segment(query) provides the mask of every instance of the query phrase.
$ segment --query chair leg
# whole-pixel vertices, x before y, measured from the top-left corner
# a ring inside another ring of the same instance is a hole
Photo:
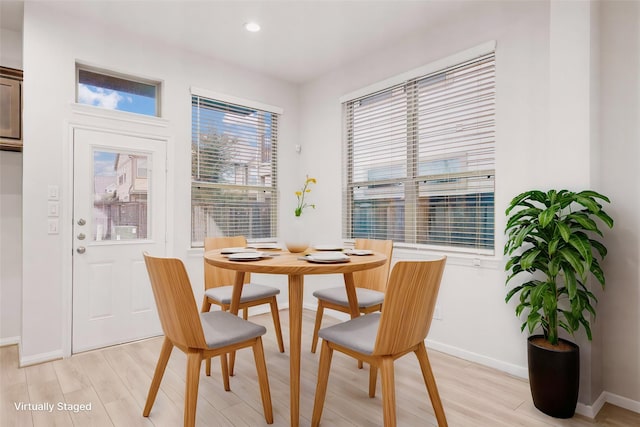
[[[163,375],[172,351],[173,345],[169,339],[165,337],[163,343],[161,351],[149,390],[145,406],[143,412],[143,417],[148,417],[155,400]]]
[[[325,400],[326,396],[327,386],[333,350],[329,345],[328,342],[323,340],[321,350],[319,363],[317,384],[314,403],[311,425],[313,427],[319,426]]]
[[[314,328],[312,340],[311,352],[314,353],[316,352],[318,340],[318,333],[321,326],[324,308],[321,301],[318,299],[318,304]]]
[[[394,367],[394,360],[390,357],[383,357],[380,366],[381,371],[382,389],[383,413],[384,427],[396,427],[396,413],[395,390]]]
[[[448,425],[435,379],[430,364],[424,343],[422,342],[415,351],[417,357],[420,364],[424,381],[430,398],[439,427],[447,427]]]
[[[249,307],[245,307],[243,310],[243,318],[244,320],[248,320],[248,315]]]
[[[204,296],[202,305],[201,310],[202,314],[210,311],[211,305],[207,296]],[[205,362],[205,372],[206,376],[210,376],[211,374],[211,358],[207,358]]]
[[[220,356],[221,370],[222,378],[225,391],[230,391],[229,377],[229,373],[227,359],[227,354],[221,354]],[[211,358],[208,358],[207,361],[210,362]]]
[[[377,380],[377,373],[378,369],[377,366],[371,365],[369,365],[370,372],[369,373],[369,396],[370,398],[374,398],[375,396]]]
[[[234,376],[235,374],[234,370],[235,366],[236,353],[235,351],[228,354],[229,358],[229,364],[228,362],[229,369],[228,367],[229,375],[230,376]]]
[[[276,336],[278,344],[279,350],[282,354],[285,351],[284,346],[281,328],[277,300],[274,296],[270,303],[271,311],[273,319]]]
[[[253,350],[259,383],[264,413],[267,424],[273,424],[273,414],[272,405],[269,382],[262,341],[261,337],[259,336],[253,346]]]
[[[191,427],[195,426],[196,413],[199,382],[200,370],[202,359],[202,353],[199,351],[196,351],[187,353],[187,365],[185,393],[184,416],[184,427]]]

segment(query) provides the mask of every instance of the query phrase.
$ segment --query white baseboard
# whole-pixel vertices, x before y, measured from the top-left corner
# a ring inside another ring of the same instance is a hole
[[[20,336],[16,336],[14,337],[9,337],[1,338],[0,341],[0,347],[11,345],[19,344],[20,342]]]
[[[525,366],[520,366],[489,357],[476,353],[465,350],[446,344],[428,339],[425,342],[427,347],[451,355],[473,362],[499,370],[520,378],[528,379],[528,368]]]
[[[576,413],[585,416],[589,418],[594,419],[606,402],[606,392],[600,393],[600,395],[592,405],[586,405],[582,403],[578,402],[576,408]]]
[[[623,397],[606,391],[602,393],[606,402],[619,407],[638,413],[640,413],[640,401],[635,401],[631,399]]]
[[[20,354],[19,361],[19,366],[24,367],[37,364],[51,361],[61,359],[64,357],[64,353],[62,349],[51,352],[36,354],[31,356],[23,357]]]

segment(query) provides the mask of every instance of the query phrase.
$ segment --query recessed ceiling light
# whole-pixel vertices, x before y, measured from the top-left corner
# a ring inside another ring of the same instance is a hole
[[[246,30],[250,32],[256,32],[260,31],[261,28],[259,24],[255,22],[248,22],[244,24]]]

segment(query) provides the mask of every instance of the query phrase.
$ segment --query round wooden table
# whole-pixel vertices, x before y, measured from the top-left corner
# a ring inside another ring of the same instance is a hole
[[[237,314],[244,277],[244,273],[284,274],[288,276],[290,352],[290,402],[291,426],[299,426],[300,374],[302,312],[304,275],[317,274],[343,274],[347,295],[349,300],[352,318],[359,316],[358,305],[352,272],[374,268],[384,264],[386,260],[386,256],[376,253],[365,256],[351,256],[349,262],[339,263],[312,263],[300,258],[302,254],[293,254],[286,252],[273,252],[273,257],[261,259],[256,261],[231,261],[218,250],[205,252],[204,257],[206,262],[215,266],[236,271],[236,275],[230,308],[231,313]]]

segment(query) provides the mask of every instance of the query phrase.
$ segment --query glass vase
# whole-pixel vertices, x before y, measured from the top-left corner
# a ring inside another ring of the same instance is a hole
[[[301,216],[294,216],[294,219],[286,225],[284,238],[287,249],[292,253],[303,253],[309,246],[308,233],[307,235],[303,220]]]

